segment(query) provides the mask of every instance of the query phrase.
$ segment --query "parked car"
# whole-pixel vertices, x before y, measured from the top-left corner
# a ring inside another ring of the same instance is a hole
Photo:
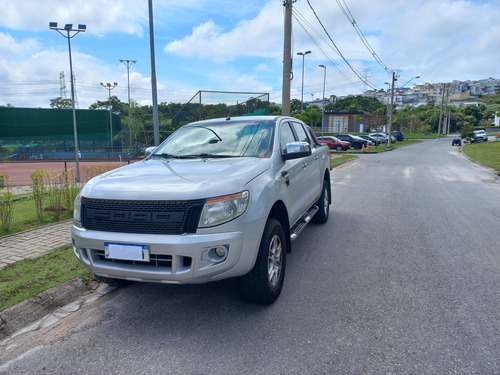
[[[329,148],[338,151],[345,151],[349,149],[350,149],[350,143],[345,141],[343,141],[333,136],[325,136],[321,137],[322,136],[318,137],[317,138],[320,143],[324,143],[328,145]]]
[[[381,140],[378,141],[374,138],[368,135],[360,135],[359,137],[363,138],[363,139],[367,140],[370,146],[374,146],[380,144],[381,142]]]
[[[352,148],[357,149],[362,149],[363,145],[366,147],[368,145],[368,141],[358,136],[354,136],[350,134],[339,134],[335,135],[338,139],[349,142]]]
[[[476,130],[473,132],[473,136],[471,138],[471,143],[482,141],[488,141],[488,134],[484,131],[486,130]]]
[[[394,131],[393,130],[392,135],[397,139],[395,140],[399,142],[404,140],[404,133],[400,131]]]
[[[375,138],[380,138],[384,139],[384,143],[387,143],[388,139],[388,135],[384,133],[372,133],[371,136]],[[396,142],[396,137],[392,136],[391,137],[391,142]]]
[[[375,142],[375,145],[385,144],[385,139],[378,138],[371,136],[373,135],[368,135],[373,142]]]

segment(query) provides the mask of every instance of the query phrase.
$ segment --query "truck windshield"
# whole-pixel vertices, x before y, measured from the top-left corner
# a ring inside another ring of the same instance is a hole
[[[256,121],[249,120],[233,122],[229,121],[221,122],[214,122],[196,123],[185,126],[177,131],[155,150],[152,156],[158,156],[167,155],[175,158],[198,157],[266,157],[270,156],[272,149],[272,143],[274,127],[274,121]]]

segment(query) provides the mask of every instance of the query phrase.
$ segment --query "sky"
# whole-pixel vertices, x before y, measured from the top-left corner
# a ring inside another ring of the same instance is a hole
[[[291,82],[291,98],[300,100],[303,88],[304,100],[322,99],[324,87],[326,96],[360,95],[365,89],[387,89],[393,71],[398,79],[395,86],[411,87],[416,84],[500,78],[500,0],[299,0],[293,3],[292,38],[293,78]],[[149,13],[147,0],[0,0],[0,106],[49,108],[51,99],[61,96],[61,72],[65,73],[66,98],[71,98],[68,40],[56,31],[49,29],[49,22],[58,22],[59,26],[85,24],[88,29],[70,39],[78,107],[85,108],[98,101],[106,101],[110,92],[99,83],[118,83],[111,93],[124,102],[128,101],[127,67],[118,60],[136,60],[129,70],[131,98],[140,105],[152,105]],[[153,0],[155,63],[159,103],[187,103],[199,90],[259,93],[269,93],[271,102],[281,103],[283,68],[284,11],[283,0]],[[312,51],[302,56],[296,53]]]

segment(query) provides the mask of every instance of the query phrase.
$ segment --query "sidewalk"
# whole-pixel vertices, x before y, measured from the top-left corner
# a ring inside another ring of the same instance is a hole
[[[0,238],[0,270],[10,265],[26,259],[34,258],[50,252],[59,248],[67,246],[71,244],[71,233],[72,219],[25,231],[6,236]]]

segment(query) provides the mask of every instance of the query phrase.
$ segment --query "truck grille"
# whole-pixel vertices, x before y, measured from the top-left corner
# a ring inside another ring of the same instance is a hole
[[[82,197],[81,203],[83,228],[93,230],[111,232],[154,234],[174,234],[195,233],[196,231],[205,200],[169,201],[136,201],[93,199]]]

